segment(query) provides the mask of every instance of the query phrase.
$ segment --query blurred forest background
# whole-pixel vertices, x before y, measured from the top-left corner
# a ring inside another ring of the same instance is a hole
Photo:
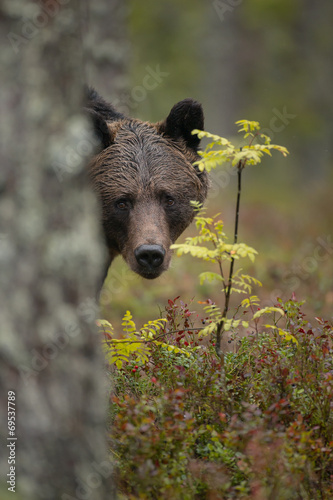
[[[90,84],[124,113],[150,121],[164,120],[173,105],[188,96],[202,102],[206,118],[206,130],[236,140],[236,119],[258,120],[273,142],[286,146],[291,151],[287,159],[277,154],[257,167],[245,170],[238,239],[260,251],[254,264],[249,263],[246,272],[262,281],[264,287],[254,291],[266,306],[276,303],[276,297],[305,299],[308,316],[332,317],[333,299],[332,275],[333,249],[332,171],[333,3],[327,0],[218,0],[167,0],[138,2],[133,0],[4,0],[0,3],[1,69],[0,121],[1,135],[0,201],[1,325],[0,351],[1,421],[5,422],[8,390],[18,392],[18,455],[19,499],[50,500],[61,498],[66,491],[99,499],[112,498],[112,480],[110,468],[99,485],[82,492],[80,481],[92,474],[92,465],[103,465],[106,453],[104,438],[104,371],[97,337],[92,332],[99,309],[93,293],[102,261],[102,246],[98,236],[96,205],[84,173],[84,161],[92,152],[77,149],[82,137],[91,140],[88,124],[82,117],[83,83]],[[203,317],[200,302],[209,298],[221,305],[218,287],[209,284],[199,287],[198,273],[211,268],[187,256],[173,259],[170,270],[155,281],[145,281],[130,271],[120,258],[114,262],[101,295],[103,314],[117,329],[127,308],[138,323],[159,317],[168,299],[179,296]],[[207,204],[210,215],[220,212],[230,239],[233,233],[237,177],[228,169],[212,172],[212,187]],[[8,470],[7,454],[1,454],[0,469]],[[2,499],[10,494],[4,481],[0,486]],[[7,429],[0,436],[2,444],[8,438]],[[240,302],[236,295],[231,310]],[[186,234],[196,232],[193,225]]]
[[[103,7],[90,7],[102,19],[98,26],[89,26],[89,18],[83,37],[87,45],[86,78],[104,97],[112,101],[119,110],[144,120],[157,121],[164,118],[175,103],[186,97],[194,97],[204,105],[206,130],[234,140],[236,131],[235,120],[246,119],[259,121],[274,143],[286,146],[291,153],[286,159],[277,154],[244,174],[239,239],[260,251],[255,263],[246,270],[263,282],[263,288],[255,291],[267,306],[273,304],[278,296],[288,299],[294,291],[298,299],[306,299],[308,314],[332,316],[333,303],[332,273],[333,269],[333,222],[332,197],[333,137],[332,119],[333,101],[333,33],[331,28],[333,16],[333,3],[323,0],[316,2],[309,0],[226,0],[203,2],[199,0],[113,1]],[[126,309],[130,309],[136,319],[145,320],[159,314],[157,303],[163,305],[169,299],[181,294],[182,300],[188,301],[195,297],[192,309],[198,309],[197,300],[209,298],[218,300],[217,289],[208,285],[199,287],[197,276],[201,270],[210,269],[189,257],[179,259],[174,257],[171,270],[152,282],[145,281],[130,272],[120,259],[116,260],[110,271],[102,298],[105,316],[116,325]],[[232,235],[236,192],[236,177],[221,170],[212,174],[212,190],[207,204],[209,214],[221,213],[227,234]],[[89,58],[94,58],[94,66],[90,67]],[[192,225],[189,235],[195,231]]]

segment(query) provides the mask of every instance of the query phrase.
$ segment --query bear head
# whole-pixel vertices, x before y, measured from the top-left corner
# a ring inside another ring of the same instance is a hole
[[[203,203],[207,195],[208,183],[207,172],[201,172],[192,164],[199,159],[197,152],[200,142],[197,136],[191,134],[193,129],[204,129],[204,117],[201,105],[193,99],[185,99],[174,105],[166,119],[156,124],[126,117],[118,112],[92,89],[89,89],[87,107],[101,147],[90,163],[89,172],[94,187],[100,200],[102,224],[110,258],[108,266],[116,255],[121,254],[132,270],[147,279],[154,279],[169,267],[171,256],[170,247],[192,221],[194,214],[191,199]]]

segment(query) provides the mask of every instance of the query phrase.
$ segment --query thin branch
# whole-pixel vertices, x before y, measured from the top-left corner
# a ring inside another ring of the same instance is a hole
[[[227,287],[225,293],[225,304],[222,316],[222,319],[218,325],[216,335],[216,351],[217,355],[221,358],[221,340],[222,334],[224,330],[224,321],[222,321],[226,318],[229,308],[229,304],[232,286],[234,263],[235,259],[231,256],[229,275]],[[238,187],[236,209],[235,219],[234,238],[234,244],[236,244],[238,240],[238,234],[239,214],[241,191],[241,175],[247,161],[239,161],[237,166],[238,182]]]
[[[221,340],[224,329],[224,320],[227,316],[229,308],[229,304],[232,286],[234,263],[235,259],[232,256],[231,258],[227,288],[225,290],[225,306],[223,311],[222,318],[217,327],[216,338],[216,351],[217,355],[221,360],[223,366],[223,358],[221,350]],[[241,176],[242,172],[246,165],[248,159],[244,159],[239,161],[237,165],[238,183],[238,187],[236,209],[235,219],[234,238],[234,244],[236,244],[238,240],[238,234],[239,214],[241,191]],[[259,134],[257,131],[252,137],[248,145],[251,146],[253,142]]]

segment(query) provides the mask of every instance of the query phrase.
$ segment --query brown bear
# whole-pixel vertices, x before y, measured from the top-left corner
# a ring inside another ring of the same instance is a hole
[[[206,172],[201,172],[192,164],[199,158],[197,152],[200,142],[197,136],[190,133],[194,129],[204,129],[204,118],[201,105],[193,99],[186,99],[174,105],[166,119],[154,124],[126,117],[115,110],[113,106],[100,97],[95,90],[89,88],[87,107],[101,145],[100,150],[93,159],[88,170],[94,187],[100,199],[102,224],[109,253],[108,267],[117,255],[121,254],[132,270],[147,279],[154,279],[169,267],[171,256],[170,245],[175,241],[192,221],[194,214],[190,201],[195,199],[201,203],[207,198],[208,178]]]

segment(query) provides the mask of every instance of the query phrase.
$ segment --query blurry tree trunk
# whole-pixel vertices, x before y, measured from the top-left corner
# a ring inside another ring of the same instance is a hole
[[[207,55],[205,62],[206,87],[208,96],[205,111],[210,118],[209,130],[214,130],[224,136],[234,133],[234,123],[239,117],[244,104],[244,90],[243,85],[244,69],[242,63],[242,32],[240,28],[236,9],[231,9],[224,12],[223,7],[228,7],[226,2],[214,2],[206,7],[210,31],[204,42]]]
[[[210,31],[205,41],[207,56],[204,63],[205,67],[207,95],[206,113],[210,120],[207,127],[223,135],[235,133],[234,122],[244,116],[257,120],[266,131],[270,128],[270,136],[275,142],[283,144],[292,149],[292,154],[283,165],[290,179],[290,171],[295,169],[295,164],[299,164],[301,169],[297,173],[297,182],[306,182],[330,173],[333,152],[331,118],[333,102],[332,86],[333,74],[330,63],[333,53],[331,22],[333,14],[333,2],[304,0],[301,5],[296,2],[275,2],[271,6],[263,0],[255,2],[213,0],[207,7]]]
[[[9,442],[15,447],[16,498],[20,500],[112,499],[111,468],[107,454],[105,434],[105,418],[107,398],[103,361],[94,325],[98,309],[95,296],[103,256],[98,228],[95,199],[89,188],[85,175],[85,163],[94,146],[88,123],[80,113],[83,98],[82,47],[80,29],[82,1],[78,0],[46,0],[35,2],[24,0],[7,0],[0,4],[1,60],[0,130],[1,141],[0,202],[0,318],[1,442],[0,467],[1,471],[0,496],[7,499]],[[15,391],[16,427],[14,440],[7,430],[7,391]]]
[[[85,79],[88,84],[95,87],[105,98],[111,101],[117,100],[122,92],[128,88],[128,80],[129,44],[127,30],[128,0],[96,0],[86,3],[84,15],[84,30],[85,34],[83,38],[85,57]]]

